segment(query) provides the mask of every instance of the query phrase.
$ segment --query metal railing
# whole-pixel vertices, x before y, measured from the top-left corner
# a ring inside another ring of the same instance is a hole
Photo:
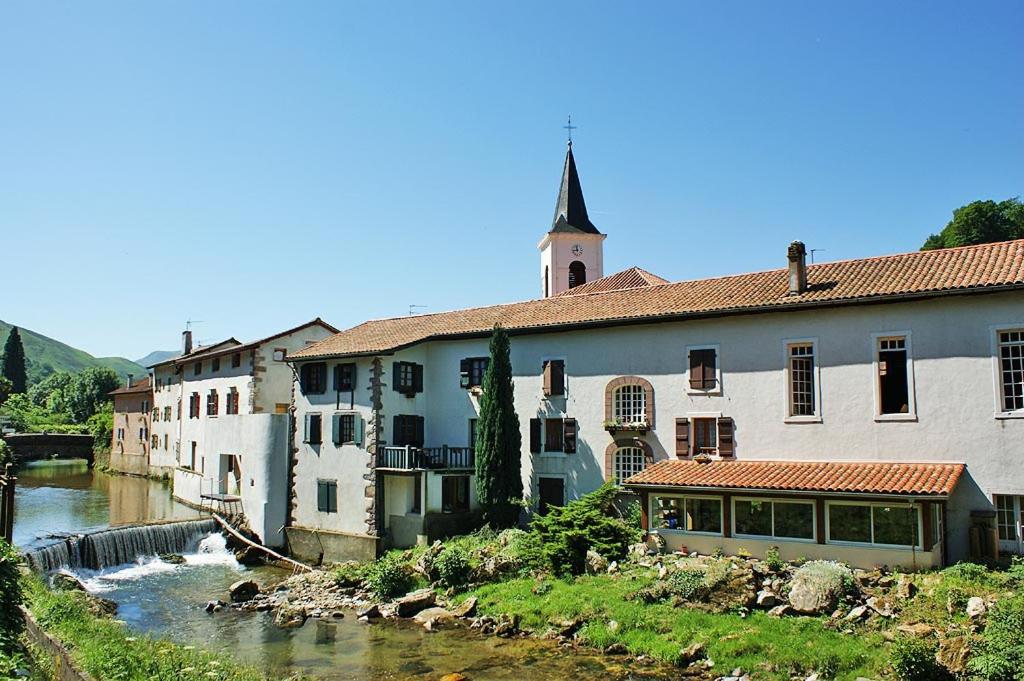
[[[16,478],[13,473],[13,466],[9,463],[4,466],[3,472],[0,476],[0,536],[9,544],[13,544],[13,532]]]
[[[377,464],[378,468],[401,470],[446,470],[473,469],[475,465],[474,450],[469,447],[453,447],[446,445],[438,447],[423,448],[410,446],[385,446],[381,448]]]

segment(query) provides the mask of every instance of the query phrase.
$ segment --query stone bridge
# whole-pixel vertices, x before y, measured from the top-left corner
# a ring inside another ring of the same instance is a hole
[[[3,436],[3,439],[12,450],[13,460],[16,465],[31,461],[47,459],[85,459],[90,467],[94,464],[93,439],[92,435],[41,433],[18,433]]]

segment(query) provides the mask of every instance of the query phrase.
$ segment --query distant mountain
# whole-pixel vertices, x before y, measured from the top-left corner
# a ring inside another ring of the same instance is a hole
[[[21,336],[26,355],[29,384],[36,383],[50,374],[58,371],[77,372],[90,367],[108,367],[114,370],[123,378],[130,374],[139,379],[147,373],[143,366],[122,357],[97,358],[86,352],[19,326]],[[11,331],[12,325],[0,319],[0,348]]]
[[[178,356],[181,352],[177,351],[168,351],[156,350],[139,359],[135,360],[135,363],[143,367],[148,367],[159,362]]]

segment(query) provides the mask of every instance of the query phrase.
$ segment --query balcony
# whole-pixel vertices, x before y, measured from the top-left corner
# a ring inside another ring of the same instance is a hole
[[[448,470],[473,470],[475,466],[474,449],[467,447],[451,447],[446,444],[439,447],[422,448],[409,446],[396,447],[392,446],[383,446],[378,456],[377,469],[408,471],[433,470],[441,471]]]

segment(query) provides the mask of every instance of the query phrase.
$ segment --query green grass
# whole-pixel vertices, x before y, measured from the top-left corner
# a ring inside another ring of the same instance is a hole
[[[94,615],[89,610],[86,596],[78,592],[51,592],[37,577],[29,577],[25,579],[27,602],[33,614],[46,631],[63,642],[81,669],[98,679],[124,681],[264,681],[268,677],[255,668],[239,664],[223,656],[149,637],[131,635],[124,625],[112,619]]]
[[[73,374],[90,367],[108,367],[115,370],[122,378],[131,373],[138,379],[146,375],[146,369],[127,359],[120,357],[97,358],[86,352],[19,326],[19,330],[26,353],[29,384],[37,383],[47,375],[56,371],[66,371]],[[9,335],[12,325],[0,319],[0,348]]]
[[[481,613],[519,615],[522,627],[541,634],[555,621],[578,618],[588,621],[579,632],[584,644],[602,649],[613,643],[622,643],[635,655],[643,654],[668,663],[676,663],[681,649],[695,642],[702,642],[716,669],[726,673],[738,666],[759,679],[788,679],[793,675],[807,675],[813,671],[834,673],[838,679],[880,678],[887,668],[887,651],[880,633],[867,632],[847,636],[824,628],[821,618],[772,618],[758,611],[744,618],[737,614],[713,614],[694,609],[673,607],[667,603],[643,604],[630,598],[637,589],[649,584],[652,579],[636,574],[585,576],[569,581],[556,579],[538,580],[523,578],[483,586],[467,594],[477,596]],[[613,620],[619,625],[615,631],[607,624]]]

